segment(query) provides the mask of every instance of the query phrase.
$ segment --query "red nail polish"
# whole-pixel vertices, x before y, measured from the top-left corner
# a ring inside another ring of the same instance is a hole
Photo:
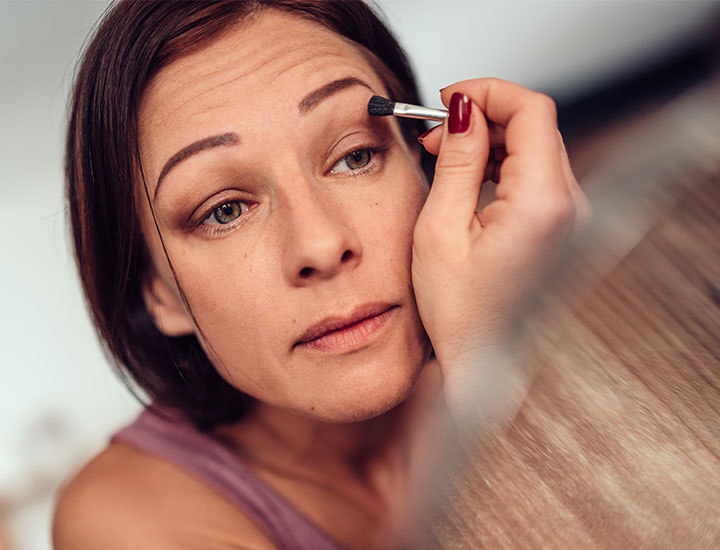
[[[454,92],[451,98],[449,110],[448,129],[449,133],[455,134],[460,133],[464,133],[469,127],[471,111],[471,105],[468,97],[464,94],[458,92]]]
[[[429,129],[424,132],[417,138],[418,142],[423,143],[424,139],[431,131],[435,129],[435,127]]]

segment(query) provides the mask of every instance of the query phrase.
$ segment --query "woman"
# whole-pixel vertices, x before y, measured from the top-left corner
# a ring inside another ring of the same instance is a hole
[[[239,2],[120,2],[110,10],[89,46],[77,77],[67,143],[68,196],[78,264],[89,305],[103,341],[125,371],[152,398],[154,413],[122,433],[69,484],[58,505],[53,533],[57,548],[386,547],[404,539],[408,505],[434,404],[441,397],[451,416],[462,410],[476,355],[497,344],[516,307],[537,280],[538,267],[560,249],[584,203],[556,128],[554,107],[549,98],[502,81],[481,78],[446,87],[440,96],[451,112],[448,122],[425,134],[420,122],[367,116],[367,103],[372,94],[417,103],[416,87],[402,51],[382,23],[361,2],[253,1]],[[495,200],[476,213],[481,182],[492,176],[498,183]],[[422,168],[432,167],[431,155],[438,155],[431,191]]]

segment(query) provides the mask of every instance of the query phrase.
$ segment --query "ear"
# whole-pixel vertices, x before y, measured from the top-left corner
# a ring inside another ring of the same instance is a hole
[[[177,292],[172,289],[169,284],[158,275],[154,273],[146,278],[142,288],[142,296],[147,310],[159,331],[170,337],[184,336],[194,333],[194,325],[190,316]]]

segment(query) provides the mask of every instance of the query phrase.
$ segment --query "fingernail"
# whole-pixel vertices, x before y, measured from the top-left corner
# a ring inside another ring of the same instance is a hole
[[[468,96],[458,92],[454,92],[451,98],[449,110],[448,129],[449,133],[455,134],[460,133],[464,133],[469,127],[471,111],[471,105]]]
[[[417,138],[418,142],[422,144],[425,138],[431,131],[435,129],[435,127],[429,129],[424,132]]]

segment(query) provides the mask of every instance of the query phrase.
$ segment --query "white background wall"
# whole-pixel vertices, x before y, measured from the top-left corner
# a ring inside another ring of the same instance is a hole
[[[76,55],[106,2],[0,1],[0,311],[0,479],[0,511],[3,507],[16,549],[29,550],[49,548],[49,525],[54,487],[66,475],[102,447],[110,433],[131,418],[139,408],[113,374],[98,345],[86,313],[67,240],[65,209],[62,194],[62,141],[66,103]],[[498,76],[551,93],[559,100],[588,89],[617,74],[631,70],[678,46],[678,40],[696,35],[706,16],[718,9],[719,2],[591,1],[582,0],[557,2],[537,1],[383,0],[379,3],[411,56],[427,105],[438,106],[437,89],[454,81],[475,76]]]

